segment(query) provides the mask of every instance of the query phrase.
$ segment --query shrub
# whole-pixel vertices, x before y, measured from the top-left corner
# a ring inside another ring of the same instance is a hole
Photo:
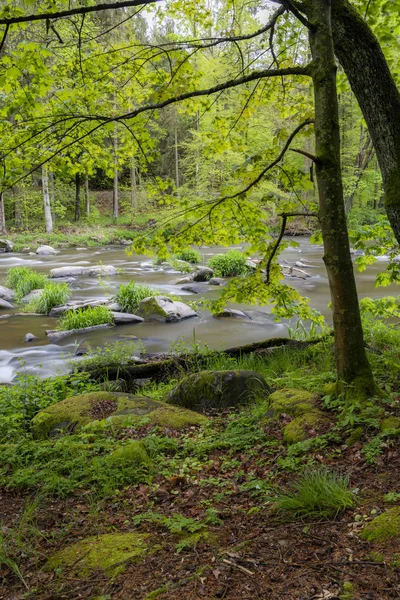
[[[11,267],[8,271],[5,285],[15,290],[17,300],[21,300],[26,295],[34,289],[43,289],[48,281],[47,276],[43,274],[33,271],[30,267]]]
[[[348,486],[348,477],[322,468],[305,472],[294,487],[293,491],[286,494],[281,494],[275,499],[274,506],[278,513],[294,519],[309,518],[309,517],[320,518],[331,517],[336,515],[340,512],[354,505],[354,495]]]
[[[237,250],[231,250],[224,254],[216,255],[210,259],[208,264],[214,271],[214,275],[220,277],[224,277],[242,275],[249,273],[252,270],[246,265],[247,257]]]
[[[199,264],[201,261],[201,253],[196,250],[189,248],[184,250],[183,250],[179,253],[176,256],[177,259],[182,260],[188,262],[192,264]]]
[[[47,282],[40,297],[34,298],[26,307],[27,312],[33,312],[48,315],[53,307],[64,304],[71,296],[71,291],[69,287],[66,283],[57,283]]]
[[[121,306],[122,311],[132,313],[138,310],[140,302],[147,297],[162,295],[160,292],[146,285],[136,284],[133,280],[126,285],[121,285],[118,292],[115,297],[115,301]]]
[[[97,307],[92,307],[69,311],[63,315],[59,321],[57,329],[62,330],[82,329],[83,328],[104,324],[113,323],[113,316],[110,310],[104,306],[95,306]]]

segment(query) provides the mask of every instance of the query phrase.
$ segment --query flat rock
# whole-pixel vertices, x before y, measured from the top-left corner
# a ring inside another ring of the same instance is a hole
[[[215,315],[215,318],[227,318],[242,319],[246,319],[251,320],[250,316],[244,312],[240,310],[228,308],[225,308],[224,310],[219,313]]]
[[[5,300],[10,301],[15,297],[15,293],[13,290],[1,285],[0,286],[0,299],[4,299]]]
[[[145,320],[141,317],[133,314],[113,311],[111,311],[113,316],[114,322],[116,325],[123,324],[140,323],[144,321]]]
[[[193,282],[193,277],[190,275],[183,277],[174,282],[175,285],[186,284],[191,284],[189,283]]]
[[[100,266],[68,266],[56,268],[50,271],[50,277],[53,278],[68,277],[83,276],[96,277],[117,275],[117,270],[114,266],[110,265],[102,265]]]
[[[193,274],[193,281],[198,282],[208,282],[213,276],[213,269],[212,269],[208,267],[199,267]]]
[[[197,316],[196,312],[186,304],[179,301],[175,301],[168,297],[164,296],[154,296],[152,297],[146,298],[140,302],[138,313],[146,321],[176,322]]]
[[[110,302],[112,303],[107,303],[106,306],[112,311],[118,312],[122,312],[120,304],[117,302]]]
[[[4,299],[0,298],[0,309],[12,309],[13,307],[13,305],[11,303]]]
[[[208,282],[209,285],[220,286],[224,284],[225,282],[226,281],[222,278],[216,278],[212,277]]]
[[[181,287],[182,290],[190,292],[194,294],[201,294],[212,291],[208,288],[208,285],[202,284],[204,285],[199,284],[197,285],[194,284],[190,285],[185,285]]]
[[[43,292],[43,289],[35,289],[30,292],[21,299],[21,301],[23,304],[27,304],[31,302],[34,299],[41,296]]]
[[[166,402],[174,405],[201,412],[206,412],[212,409],[221,409],[238,405],[243,405],[265,396],[270,392],[270,388],[263,376],[256,372],[244,370],[237,370],[233,371],[203,371],[186,376],[167,396]]]
[[[63,314],[69,311],[78,309],[91,307],[95,307],[107,304],[107,299],[89,299],[82,301],[70,301],[63,305],[55,307],[50,311],[49,316],[58,316]]]
[[[6,239],[2,238],[0,240],[0,252],[4,253],[7,252],[12,252],[14,245],[11,241],[10,241]]]
[[[64,331],[52,330],[46,330],[46,334],[48,338],[50,343],[55,343],[63,339],[72,335],[83,334],[89,333],[93,331],[114,327],[110,324],[102,324],[98,325],[84,328],[68,330]]]
[[[44,245],[37,248],[36,253],[38,255],[45,255],[43,256],[50,255],[55,255],[59,253],[59,251],[48,245]]]

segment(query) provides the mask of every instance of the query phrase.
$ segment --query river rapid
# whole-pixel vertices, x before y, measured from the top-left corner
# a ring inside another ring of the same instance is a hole
[[[92,349],[117,341],[138,339],[148,353],[167,352],[175,345],[197,343],[202,343],[213,349],[220,349],[262,340],[277,336],[283,337],[288,335],[287,323],[276,323],[270,315],[268,306],[235,305],[229,305],[245,311],[254,321],[229,318],[216,319],[206,310],[198,310],[198,317],[170,324],[154,322],[118,326],[84,335],[75,335],[62,340],[56,344],[49,344],[45,331],[56,328],[56,319],[45,316],[15,315],[22,309],[0,310],[0,316],[6,313],[12,316],[0,320],[0,383],[11,382],[19,371],[44,377],[68,371],[68,360],[74,356],[78,344],[86,340]],[[149,268],[150,259],[146,256],[128,255],[124,246],[95,248],[62,249],[57,256],[41,256],[17,253],[0,254],[0,283],[4,283],[7,269],[17,266],[27,266],[47,274],[53,268],[67,266],[112,265],[121,270],[117,275],[101,280],[91,277],[78,277],[72,286],[74,300],[85,300],[91,298],[111,298],[120,286],[134,279],[138,283],[145,283],[159,290],[181,296],[182,301],[200,300],[201,296],[183,290],[174,282],[182,276],[170,267]],[[309,297],[311,305],[322,312],[329,322],[332,318],[328,309],[329,296],[328,281],[322,258],[322,247],[311,245],[306,238],[296,238],[299,248],[288,248],[280,255],[281,263],[285,260],[291,265],[302,260],[316,266],[304,269],[312,276],[306,279],[286,278],[287,282]],[[359,297],[370,296],[374,298],[396,294],[396,286],[385,288],[374,288],[375,276],[384,266],[383,260],[362,273],[356,273]],[[226,251],[218,247],[201,248],[205,265],[212,255]],[[205,286],[207,299],[217,297],[221,287]],[[33,333],[38,339],[29,343],[23,341],[27,332]]]

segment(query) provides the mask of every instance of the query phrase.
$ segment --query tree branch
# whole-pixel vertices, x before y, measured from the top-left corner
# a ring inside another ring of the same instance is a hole
[[[291,148],[290,150],[294,152],[298,153],[308,158],[314,162],[315,164],[319,163],[319,159],[314,155],[306,151],[299,149]]]
[[[160,2],[161,0],[121,0],[123,1],[112,3],[105,3],[92,6],[85,6],[62,11],[27,15],[5,18],[0,19],[0,25],[8,25],[29,22],[62,18],[78,14],[85,14],[93,12],[98,12],[108,10],[146,5]]]

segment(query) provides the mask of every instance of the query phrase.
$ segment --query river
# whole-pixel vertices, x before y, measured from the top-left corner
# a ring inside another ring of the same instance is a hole
[[[56,319],[45,316],[15,316],[22,309],[2,310],[0,314],[9,313],[11,317],[0,320],[0,382],[11,382],[18,370],[44,377],[68,370],[68,361],[74,354],[78,343],[85,339],[92,348],[119,340],[130,340],[138,338],[148,352],[168,352],[174,344],[191,343],[194,339],[214,349],[219,349],[262,340],[271,337],[287,335],[287,324],[277,323],[270,317],[268,307],[258,306],[230,305],[244,310],[253,318],[254,322],[235,319],[216,319],[206,310],[199,310],[199,316],[177,323],[165,324],[153,322],[120,326],[87,334],[85,338],[79,335],[62,340],[57,344],[49,344],[45,330],[56,328]],[[138,283],[145,283],[159,290],[182,296],[183,301],[198,300],[202,297],[185,291],[173,283],[181,276],[170,268],[150,269],[142,264],[150,261],[147,256],[127,255],[125,246],[94,248],[63,249],[57,256],[41,256],[18,253],[0,254],[0,283],[4,283],[7,270],[15,266],[28,266],[46,274],[53,268],[65,266],[112,265],[122,270],[116,276],[100,281],[96,278],[78,278],[73,285],[73,301],[91,298],[110,298],[120,286],[134,279]],[[329,322],[331,316],[328,308],[329,296],[327,277],[322,260],[322,247],[311,245],[306,238],[296,238],[299,248],[287,248],[280,257],[293,265],[296,261],[305,260],[316,267],[305,269],[313,276],[307,279],[287,278],[288,282],[310,298],[311,305],[322,312]],[[381,261],[362,273],[356,273],[359,297],[370,296],[374,298],[396,294],[396,285],[385,288],[374,288],[376,274],[385,266]],[[213,254],[224,251],[218,247],[201,248],[204,264]],[[30,344],[23,341],[27,332],[33,333],[39,338]],[[212,298],[218,296],[219,288],[211,286],[206,298]]]

